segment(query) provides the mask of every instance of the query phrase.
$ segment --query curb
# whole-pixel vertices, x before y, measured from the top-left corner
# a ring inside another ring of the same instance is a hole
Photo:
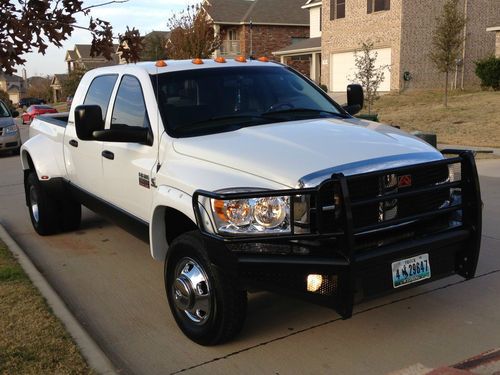
[[[68,332],[75,341],[88,364],[93,370],[100,374],[113,375],[118,374],[111,362],[105,354],[80,324],[74,316],[68,309],[63,301],[50,285],[47,281],[34,265],[26,254],[17,244],[0,223],[0,237],[18,261],[23,269],[35,286],[46,300],[55,315],[63,324]]]

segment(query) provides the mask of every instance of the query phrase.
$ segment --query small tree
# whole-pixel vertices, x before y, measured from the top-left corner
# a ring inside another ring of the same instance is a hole
[[[86,72],[86,70],[81,68],[76,68],[61,82],[62,88],[62,92],[63,96],[67,96],[74,95],[83,76]]]
[[[0,90],[0,100],[4,102],[10,109],[11,111],[15,109],[15,108],[11,100],[10,99],[9,94],[5,91],[1,89]]]
[[[27,92],[27,97],[32,97],[44,99],[45,101],[50,102],[52,98],[52,90],[50,86],[50,81],[48,78],[36,77],[36,79],[31,78]]]
[[[390,65],[384,65],[376,66],[376,61],[378,56],[378,52],[373,52],[374,43],[370,41],[362,43],[361,51],[355,51],[355,62],[356,72],[351,80],[354,82],[358,82],[362,85],[365,92],[365,98],[368,105],[368,113],[371,114],[371,108],[374,102],[378,97],[378,88],[385,78],[385,71],[390,69]]]
[[[143,38],[143,44],[144,48],[139,58],[143,61],[154,61],[163,59],[167,59],[167,50],[166,48],[168,40],[164,33],[154,31],[149,34]]]
[[[216,49],[220,47],[221,42],[219,37],[215,35],[214,25],[212,21],[208,16],[206,9],[201,4],[190,5],[183,11],[178,14],[174,14],[167,22],[167,26],[171,31],[170,41],[167,47],[167,54],[169,58],[176,59],[203,58],[209,58]]]
[[[433,32],[432,41],[432,49],[429,56],[440,73],[445,73],[445,87],[444,104],[447,108],[448,100],[449,74],[454,68],[459,57],[464,39],[463,31],[466,24],[466,20],[464,16],[458,9],[458,0],[446,0],[441,14],[436,19],[437,25]]]

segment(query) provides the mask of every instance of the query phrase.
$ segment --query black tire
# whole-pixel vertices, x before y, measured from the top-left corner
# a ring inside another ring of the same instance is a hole
[[[203,237],[198,231],[192,231],[184,234],[175,239],[169,249],[169,255],[165,263],[165,273],[164,273],[166,292],[171,311],[179,327],[186,336],[198,344],[206,346],[220,344],[229,340],[234,337],[241,331],[246,317],[247,297],[246,291],[237,289],[235,280],[219,269],[210,262]],[[191,282],[189,275],[200,275],[195,286]]]
[[[32,224],[36,232],[41,235],[48,235],[56,233],[60,231],[59,205],[56,199],[48,195],[41,185],[35,172],[31,171],[27,177],[25,186],[27,199],[28,208]]]

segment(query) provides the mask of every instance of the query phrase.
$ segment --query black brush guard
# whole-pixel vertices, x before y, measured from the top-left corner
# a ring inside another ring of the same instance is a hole
[[[253,287],[295,295],[334,308],[344,319],[351,316],[355,301],[393,291],[391,262],[425,253],[429,253],[432,277],[423,282],[433,281],[456,273],[467,279],[474,277],[480,251],[482,207],[478,177],[473,152],[461,150],[442,150],[447,159],[349,176],[335,174],[315,188],[279,190],[224,194],[198,190],[193,195],[193,206],[198,226],[207,239],[209,254],[214,264],[225,270],[230,269],[246,287]],[[243,199],[277,196],[299,196],[310,195],[310,217],[313,222],[308,233],[298,233],[301,229],[295,226],[293,199],[290,199],[291,233],[283,235],[223,236],[214,231],[213,219],[200,202],[200,197],[222,200]],[[441,166],[446,167],[460,164],[460,179],[432,184],[365,198],[352,198],[349,188],[355,181],[391,175],[402,176],[413,173],[420,173]],[[451,194],[452,189],[462,199],[444,206],[422,212],[361,225],[354,225],[353,212],[368,206],[398,199],[411,199],[446,191]],[[324,276],[321,289],[316,292],[307,292],[305,287],[307,274],[319,274]],[[339,217],[333,218],[331,210],[334,194],[341,198],[336,203],[341,206]],[[376,244],[368,247],[359,245],[372,235],[378,236],[374,240]],[[211,230],[207,230],[204,220],[209,215]],[[441,220],[441,225],[438,229],[434,224],[423,225]],[[459,220],[452,223],[451,217],[458,214]],[[423,284],[419,282],[400,289]],[[402,231],[403,235],[399,237],[394,234]],[[409,232],[405,226],[413,228]]]

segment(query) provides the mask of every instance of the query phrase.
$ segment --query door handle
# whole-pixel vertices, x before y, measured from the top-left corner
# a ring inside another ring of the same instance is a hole
[[[69,142],[70,145],[74,147],[78,147],[78,141],[77,141],[73,139],[72,138]]]
[[[110,160],[114,160],[114,153],[110,151],[106,150],[104,150],[101,155],[106,158]]]

